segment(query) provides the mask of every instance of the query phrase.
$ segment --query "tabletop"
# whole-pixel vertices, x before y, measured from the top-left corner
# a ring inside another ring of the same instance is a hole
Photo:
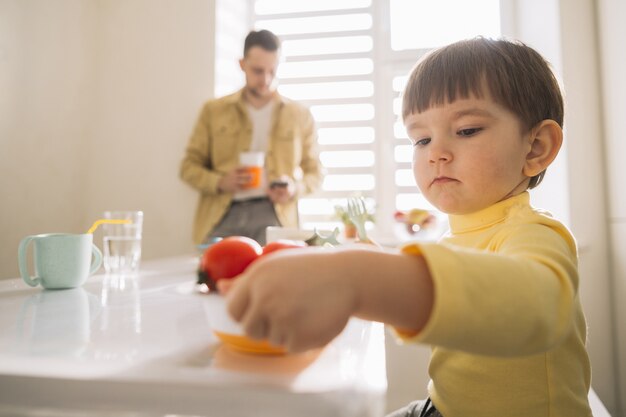
[[[171,415],[216,416],[380,416],[384,414],[386,383],[384,332],[382,324],[352,319],[342,333],[326,347],[296,355],[264,356],[241,353],[221,344],[211,332],[203,305],[208,295],[194,291],[198,258],[190,256],[144,262],[138,276],[93,275],[81,288],[51,291],[28,287],[19,279],[0,281],[0,416],[126,416],[141,417]]]

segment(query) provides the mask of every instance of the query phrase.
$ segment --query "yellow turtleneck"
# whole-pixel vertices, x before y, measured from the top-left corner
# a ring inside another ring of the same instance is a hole
[[[586,325],[578,295],[578,278],[576,244],[568,229],[546,213],[532,208],[529,203],[529,194],[525,192],[475,213],[449,216],[450,232],[437,244],[411,244],[403,248],[403,253],[423,255],[430,269],[434,284],[435,298],[431,316],[425,328],[416,336],[399,335],[403,340],[431,344],[429,395],[444,417],[490,416],[507,416],[586,417],[591,415],[587,399],[590,382],[590,365],[585,347]]]

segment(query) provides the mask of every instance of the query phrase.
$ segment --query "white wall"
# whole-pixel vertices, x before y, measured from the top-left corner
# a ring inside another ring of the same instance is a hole
[[[0,207],[0,277],[17,276],[17,246],[21,237],[33,233],[88,230],[81,197],[86,186],[83,156],[88,152],[90,109],[94,79],[94,3],[77,0],[56,2],[4,0],[0,3],[0,124],[0,193],[2,200]]]
[[[86,213],[91,218],[97,218],[102,211],[109,209],[144,209],[144,249],[147,258],[191,252],[190,239],[191,221],[195,208],[196,194],[178,180],[178,166],[201,105],[212,93],[213,78],[214,2],[203,0],[176,2],[165,0],[110,0],[99,3],[98,15],[100,19],[97,36],[98,62],[96,92],[93,104],[95,116],[90,144]]]
[[[607,206],[605,161],[602,112],[601,65],[599,59],[597,31],[603,25],[595,19],[595,2],[591,0],[563,0],[560,7],[562,46],[563,74],[566,96],[566,133],[569,143],[567,154],[569,162],[571,225],[580,246],[580,292],[588,324],[588,348],[592,362],[592,385],[609,410],[616,416],[618,409],[614,322],[611,299],[611,270],[609,266],[609,236],[606,221]]]
[[[145,214],[143,251],[145,259],[193,252],[190,235],[196,194],[178,179],[178,165],[202,102],[213,94],[214,0],[187,0],[183,2],[154,0],[0,0],[0,181],[1,206],[0,211],[0,278],[17,277],[16,249],[21,238],[29,234],[51,232],[83,232],[107,209],[143,209]]]
[[[626,130],[626,55],[624,51],[624,39],[626,39],[626,2],[619,0],[597,0],[598,8],[597,14],[599,33],[599,56],[602,68],[602,88],[603,98],[602,105],[604,116],[604,145],[607,164],[608,183],[606,187],[609,196],[608,225],[611,238],[610,253],[611,257],[614,324],[612,328],[617,337],[615,360],[615,367],[618,373],[617,400],[620,407],[622,416],[626,415],[626,306],[624,302],[626,298],[626,188],[623,183],[626,178],[626,143],[624,137]],[[589,175],[593,175],[592,171],[585,169]]]

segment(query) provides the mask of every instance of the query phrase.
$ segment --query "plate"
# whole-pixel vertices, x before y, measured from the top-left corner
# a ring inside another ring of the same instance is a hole
[[[213,333],[227,346],[239,352],[248,353],[268,355],[283,355],[287,353],[286,349],[282,347],[272,345],[266,340],[257,340],[241,335],[224,333],[217,330],[213,330]]]
[[[226,310],[226,302],[224,297],[218,294],[212,293],[201,296],[203,300],[203,305],[207,320],[214,335],[225,345],[237,351],[247,353],[266,355],[280,355],[288,353],[284,347],[272,345],[266,340],[258,340],[247,337],[244,333],[240,325],[230,317]]]

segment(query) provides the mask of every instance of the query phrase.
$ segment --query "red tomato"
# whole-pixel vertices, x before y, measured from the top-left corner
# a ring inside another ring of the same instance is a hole
[[[204,253],[201,264],[202,270],[206,273],[209,280],[215,282],[218,280],[226,278],[232,278],[242,273],[247,267],[251,263],[259,257],[262,252],[262,247],[254,240],[246,237],[236,236],[225,238],[209,246]]]
[[[268,243],[263,249],[261,257],[275,251],[280,250],[292,248],[302,248],[307,246],[304,241],[300,241],[288,240],[284,239]]]

